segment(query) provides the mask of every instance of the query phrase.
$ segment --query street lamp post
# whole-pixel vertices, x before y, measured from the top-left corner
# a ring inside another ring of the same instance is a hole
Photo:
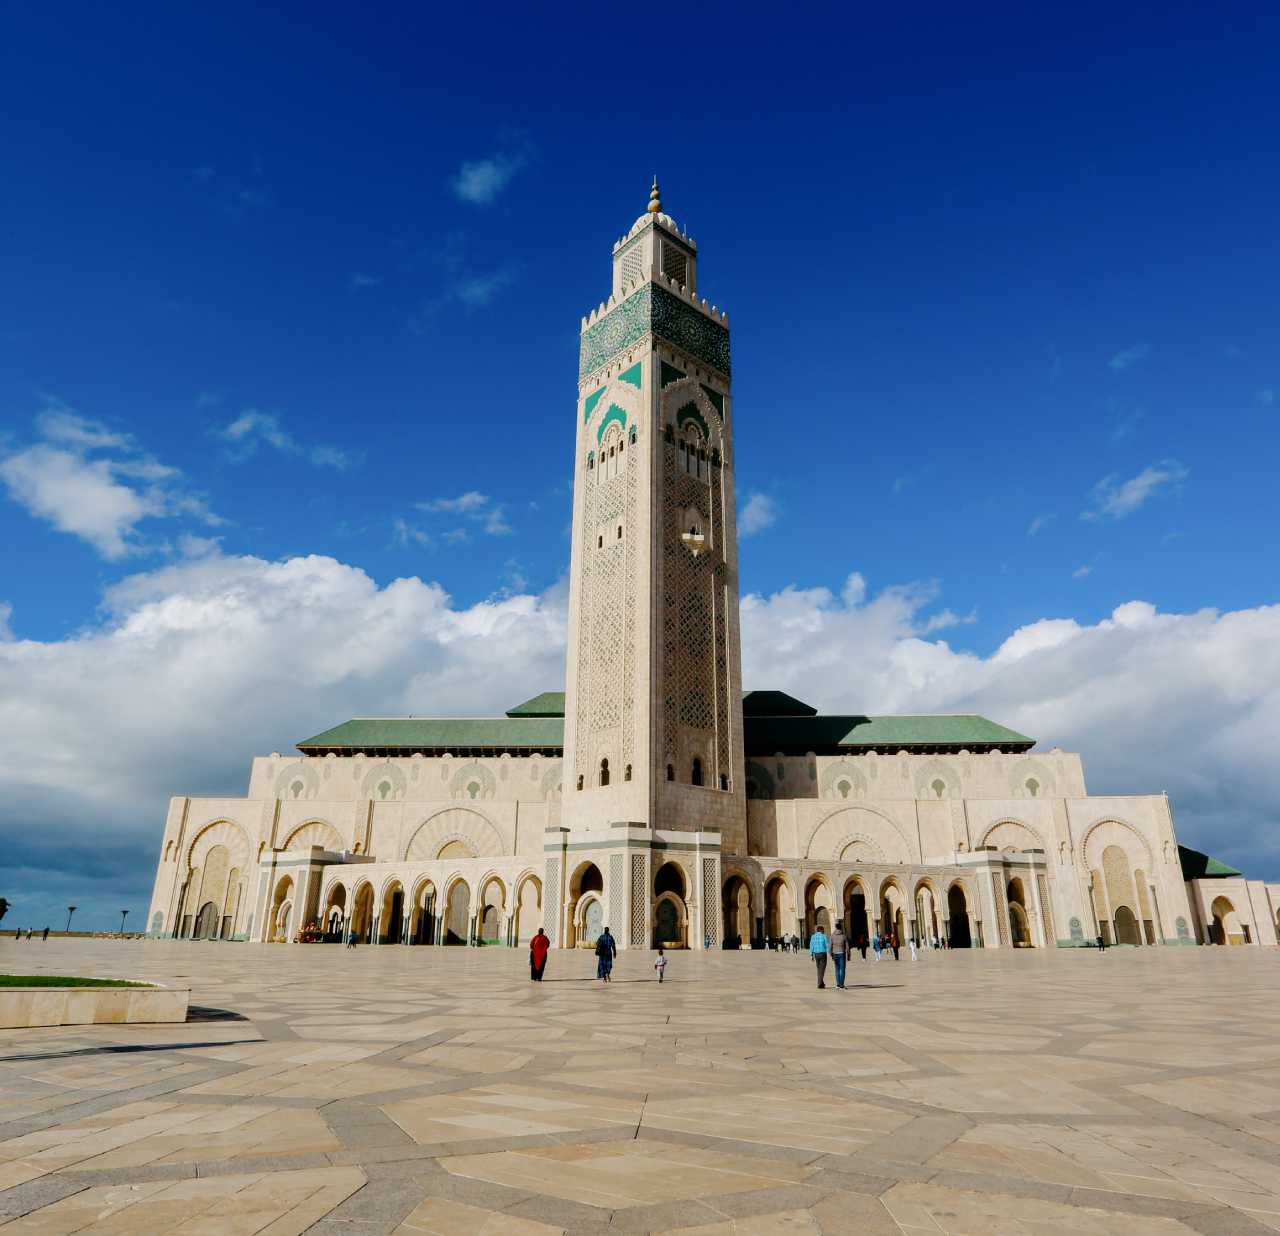
[[[128,908],[121,911],[122,916],[120,933],[123,937],[125,930],[125,921],[129,912]]]
[[[72,916],[74,913],[77,907],[73,905],[67,907],[68,909],[68,916],[66,928],[66,932],[69,933]]]

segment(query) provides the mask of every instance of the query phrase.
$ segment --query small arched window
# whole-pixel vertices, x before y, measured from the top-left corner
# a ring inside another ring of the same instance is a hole
[[[704,784],[702,763],[700,757],[695,757],[692,764],[691,783],[696,786],[701,786]]]
[[[674,768],[672,764],[668,763],[666,766],[666,777],[668,781],[674,781]]]
[[[609,763],[607,758],[603,758],[600,763],[599,784],[602,786],[608,786],[610,782],[610,778]]]
[[[1038,781],[1034,778],[1029,778],[1025,784],[1029,795],[1034,798],[1038,795],[1038,791],[1040,787]]]
[[[729,787],[728,782],[728,778],[726,774],[722,773],[719,778],[721,791],[727,791]]]
[[[632,446],[636,445],[637,439],[637,431],[634,425],[629,429],[629,441]]]
[[[632,778],[632,764],[627,764],[624,769],[624,782],[630,782]]]
[[[622,525],[618,525],[616,531],[616,538],[620,540],[622,537]]]
[[[577,779],[577,790],[579,791],[583,790],[584,786],[584,779],[582,775],[579,775]]]
[[[597,547],[602,549],[603,543],[603,538],[602,534],[598,535]]]

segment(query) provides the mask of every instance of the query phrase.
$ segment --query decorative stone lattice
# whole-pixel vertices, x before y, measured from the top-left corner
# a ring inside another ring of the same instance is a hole
[[[720,924],[720,917],[715,908],[719,903],[719,891],[717,887],[716,868],[716,860],[712,857],[703,857],[700,899],[705,938],[709,939],[712,948],[719,944]]]
[[[649,334],[659,336],[726,377],[730,375],[729,329],[675,295],[649,281],[645,283],[581,334],[579,380],[584,379]]]
[[[1010,932],[1008,920],[1008,913],[1005,898],[1005,893],[1000,876],[992,872],[992,889],[996,913],[999,941],[1001,946],[1006,947],[1010,946]]]
[[[624,911],[625,879],[625,857],[621,854],[611,854],[609,864],[609,876],[608,897],[609,917],[606,924],[620,936],[622,931],[622,923],[625,917]]]
[[[1037,886],[1039,895],[1045,942],[1046,947],[1052,947],[1056,937],[1054,931],[1051,906],[1047,878],[1046,874],[1037,874]]]
[[[277,774],[274,784],[274,797],[278,799],[312,798],[316,797],[319,784],[319,779],[315,770],[306,760],[300,760],[287,765]]]
[[[598,484],[588,480],[584,501],[581,554],[580,632],[578,651],[577,727],[579,736],[574,773],[590,785],[595,782],[601,757],[623,765],[634,760],[633,715],[634,696],[635,556],[635,498],[638,470],[632,462],[617,475]],[[619,540],[615,529],[622,523],[625,535]],[[615,741],[621,729],[621,744]]]
[[[304,851],[317,844],[330,851],[338,852],[344,849],[343,842],[336,829],[324,821],[310,821],[295,830],[287,839],[284,848],[291,851]]]
[[[424,822],[413,832],[405,851],[405,860],[434,860],[445,846],[454,841],[460,842],[476,857],[493,857],[507,852],[500,832],[488,819],[476,811],[464,808],[449,808],[436,814]]]
[[[682,542],[686,512],[696,510],[704,529],[711,529],[711,490],[709,482],[686,474],[679,464],[675,445],[664,446],[663,559],[663,749],[678,754],[688,746],[703,750],[704,743],[681,744],[679,737],[681,727],[709,734],[718,728],[717,669],[724,661],[723,613],[717,614],[717,570],[722,564],[719,544],[715,551],[694,556]],[[720,769],[727,769],[727,749],[721,757]],[[713,484],[718,480],[717,470],[711,468]],[[708,779],[715,774],[708,768]]]
[[[561,906],[560,877],[560,860],[558,856],[546,858],[545,866],[545,879],[543,901],[543,927],[552,947],[557,945]]]
[[[645,859],[644,855],[638,853],[631,855],[630,905],[630,943],[632,947],[644,948],[646,943],[645,936],[647,901],[647,885]]]
[[[489,799],[494,797],[496,790],[496,780],[491,770],[477,761],[468,761],[457,769],[450,778],[450,796],[457,799]]]

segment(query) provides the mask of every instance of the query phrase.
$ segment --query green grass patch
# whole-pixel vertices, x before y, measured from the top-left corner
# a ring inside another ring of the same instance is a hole
[[[48,975],[22,975],[0,974],[0,987],[98,987],[121,988],[146,988],[152,985],[146,983],[114,979]]]

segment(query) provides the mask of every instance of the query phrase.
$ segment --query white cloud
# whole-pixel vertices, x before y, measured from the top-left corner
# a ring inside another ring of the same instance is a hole
[[[1082,579],[1087,577],[1093,572],[1094,568],[1092,564],[1082,564],[1072,572],[1072,579]]]
[[[363,453],[324,444],[306,444],[285,430],[277,416],[254,409],[246,409],[238,417],[215,431],[217,435],[232,445],[238,458],[247,458],[255,454],[259,445],[266,445],[283,454],[301,458],[315,467],[326,467],[341,471],[359,465],[363,460]]]
[[[879,712],[978,712],[1051,745],[1083,752],[1089,789],[1095,793],[1171,793],[1181,839],[1259,874],[1280,875],[1280,768],[1273,756],[1274,735],[1280,732],[1280,604],[1233,612],[1159,613],[1147,602],[1129,602],[1093,626],[1066,619],[1046,619],[1018,628],[987,658],[953,649],[944,641],[922,639],[923,613],[935,595],[927,589],[888,589],[869,600],[836,597],[826,589],[794,590],[743,599],[744,685],[785,690],[823,710]]]
[[[459,199],[472,204],[485,205],[492,203],[511,181],[529,163],[529,151],[523,150],[512,153],[498,153],[479,160],[464,162],[451,181],[452,190]]]
[[[1164,491],[1177,488],[1189,475],[1190,470],[1175,459],[1166,459],[1149,466],[1130,479],[1121,482],[1116,474],[1103,478],[1094,488],[1092,496],[1093,506],[1082,513],[1082,518],[1093,520],[1107,517],[1118,519],[1131,514],[1151,498]]]
[[[428,546],[433,542],[429,533],[401,518],[396,518],[393,522],[393,535],[395,543],[402,548],[408,548],[416,546]]]
[[[1113,355],[1108,362],[1109,367],[1114,371],[1121,372],[1145,360],[1151,354],[1152,348],[1146,343],[1138,343],[1127,348],[1122,349]]]
[[[775,500],[767,494],[757,492],[750,495],[743,507],[738,520],[738,531],[740,536],[747,537],[754,535],[774,525],[779,517],[779,507]]]
[[[488,495],[475,491],[468,491],[455,498],[439,498],[415,503],[417,510],[432,514],[446,513],[459,515],[479,525],[486,534],[496,536],[509,535],[513,530],[505,516],[504,505],[494,503]],[[467,539],[467,528],[456,528],[444,534],[445,541],[455,542]]]
[[[409,577],[379,587],[361,570],[321,556],[274,562],[211,553],[128,578],[105,593],[101,621],[65,640],[0,642],[0,804],[0,831],[6,838],[7,893],[24,923],[22,903],[41,891],[52,903],[89,906],[98,895],[93,882],[109,874],[102,912],[130,905],[143,914],[167,800],[173,794],[242,794],[251,755],[284,749],[331,724],[363,712],[496,713],[563,680],[565,604],[563,589],[458,607],[440,585]]]
[[[381,277],[367,274],[362,272],[355,272],[350,276],[349,285],[350,290],[360,290],[380,286],[383,281]]]
[[[1056,514],[1048,513],[1033,518],[1027,529],[1026,534],[1029,538],[1036,535],[1050,522],[1056,518]]]
[[[358,568],[322,556],[273,561],[221,555],[206,544],[199,556],[128,578],[106,592],[100,620],[72,637],[44,642],[15,638],[0,643],[0,820],[12,882],[56,904],[102,905],[103,914],[146,901],[168,796],[243,794],[249,761],[358,713],[491,714],[564,681],[566,601],[563,586],[541,595],[508,595],[460,608],[439,584],[408,577],[380,587]],[[1259,874],[1280,874],[1280,771],[1272,749],[1280,724],[1280,606],[1164,615],[1145,602],[1129,602],[1095,625],[1050,618],[1018,628],[988,657],[956,650],[929,634],[938,594],[935,584],[892,587],[873,594],[855,573],[838,594],[820,587],[743,598],[742,622],[746,686],[786,690],[828,712],[978,712],[1051,744],[1082,752],[1093,792],[1171,792],[1182,839]],[[17,905],[18,918],[41,924],[44,915]],[[519,569],[512,567],[507,587],[520,588]]]
[[[520,273],[517,266],[509,265],[484,273],[457,269],[437,294],[422,301],[415,312],[409,316],[408,329],[417,336],[430,333],[442,313],[452,306],[460,306],[469,312],[488,307],[497,297],[499,293],[514,283]]]
[[[88,542],[105,558],[113,560],[152,549],[139,538],[138,525],[148,518],[191,517],[211,526],[221,523],[199,495],[186,490],[179,470],[140,453],[133,438],[54,403],[36,418],[37,429],[45,440],[0,457],[0,477],[11,499],[26,509],[28,513]]]

